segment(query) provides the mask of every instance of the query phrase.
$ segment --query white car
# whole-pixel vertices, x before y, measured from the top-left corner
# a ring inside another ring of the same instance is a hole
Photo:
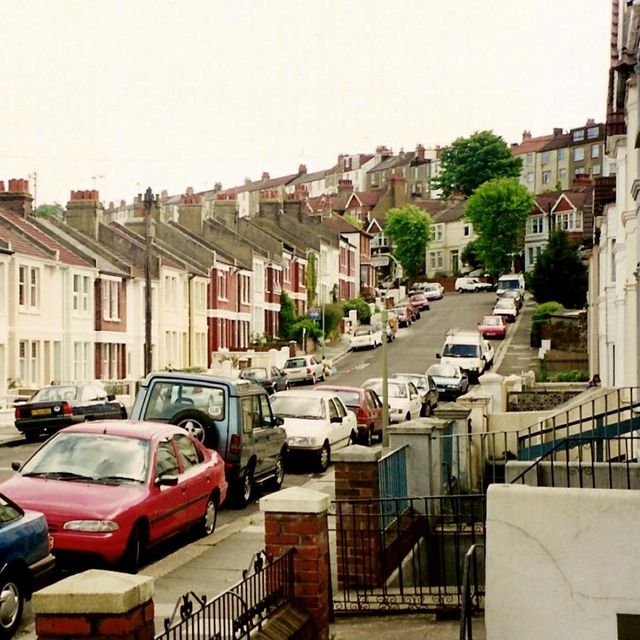
[[[314,355],[303,355],[290,358],[286,360],[282,368],[285,373],[290,384],[297,383],[308,382],[314,385],[318,380],[325,381],[325,373],[324,364]]]
[[[357,442],[357,419],[355,414],[346,407],[336,392],[319,390],[292,390],[275,393],[271,398],[272,413],[283,420],[283,426],[287,435],[287,445],[290,456],[309,454],[314,455],[319,471],[325,471],[330,463],[331,452],[346,446],[352,441]]]
[[[509,322],[514,322],[516,318],[518,311],[516,303],[513,298],[504,298],[504,297],[497,300],[491,315],[502,316]]]
[[[444,287],[439,283],[423,283],[421,286],[422,293],[426,296],[428,300],[432,300],[441,299],[444,294]]]
[[[492,283],[482,282],[478,277],[458,277],[455,282],[455,290],[461,293],[467,292],[490,291],[493,287]]]
[[[351,350],[366,348],[374,349],[382,344],[382,326],[370,326],[364,325],[356,328],[350,338],[350,346]]]
[[[494,363],[495,351],[493,347],[489,341],[483,339],[482,348],[484,358],[486,362],[486,370],[492,367]]]
[[[403,422],[420,416],[422,405],[421,397],[416,387],[412,382],[404,380],[396,380],[389,377],[387,386],[389,410],[389,421],[397,423]],[[374,389],[381,399],[383,398],[382,382],[382,378],[372,378],[365,381],[361,386],[364,388]]]

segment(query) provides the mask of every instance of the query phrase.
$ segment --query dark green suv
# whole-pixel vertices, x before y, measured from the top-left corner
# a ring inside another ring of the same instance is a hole
[[[163,422],[181,426],[209,448],[214,449],[223,457],[231,495],[238,506],[245,506],[250,500],[255,484],[265,484],[276,490],[281,487],[284,476],[284,461],[287,451],[286,436],[281,419],[273,415],[266,389],[253,382],[205,375],[173,372],[156,372],[148,375],[140,387],[131,414],[132,419]]]

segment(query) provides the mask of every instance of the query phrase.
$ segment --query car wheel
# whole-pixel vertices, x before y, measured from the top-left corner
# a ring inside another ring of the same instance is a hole
[[[132,529],[125,552],[121,561],[121,568],[123,572],[136,574],[142,565],[145,551],[146,538],[142,524],[137,523]]]
[[[38,432],[34,431],[26,431],[28,432],[24,432],[24,434],[26,442],[31,443],[36,442],[39,438],[40,434]]]
[[[315,385],[316,383],[316,377],[314,372],[311,377],[310,382],[311,385]]]
[[[237,484],[236,491],[236,503],[239,508],[245,508],[250,502],[253,492],[253,468],[247,468]]]
[[[12,572],[8,572],[0,581],[0,638],[7,639],[11,637],[15,632],[20,624],[24,603],[23,585]]]
[[[320,380],[321,382],[325,382],[326,378],[326,376],[324,372],[324,369],[323,372],[321,375]]]
[[[209,536],[215,531],[217,520],[217,513],[218,511],[215,497],[213,494],[209,496],[200,525],[200,532],[203,537]]]
[[[290,388],[290,384],[288,380],[285,384],[285,390],[289,390]]]
[[[366,430],[366,432],[362,435],[364,435],[362,444],[365,446],[370,447],[373,445],[373,425],[370,425]]]
[[[405,417],[406,422],[407,421],[410,421],[412,419],[410,411],[408,411]]]
[[[169,423],[181,427],[198,441],[209,446],[213,446],[212,438],[214,433],[213,422],[208,418],[204,412],[193,409],[188,409],[177,413],[171,419]]]
[[[325,442],[322,448],[318,454],[318,467],[321,472],[325,472],[330,464],[330,450],[329,443]]]
[[[273,478],[269,481],[269,486],[274,492],[280,489],[283,483],[285,474],[284,463],[284,452],[281,452],[278,456],[276,460]]]
[[[425,417],[430,417],[433,413],[433,407],[428,403],[427,403],[425,411]]]

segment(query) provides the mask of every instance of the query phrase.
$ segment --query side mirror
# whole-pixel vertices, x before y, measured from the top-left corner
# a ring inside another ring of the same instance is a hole
[[[435,357],[437,358],[435,359],[441,359],[441,355],[440,353],[436,353]]]
[[[282,417],[278,416],[274,416],[273,421],[273,425],[276,426],[281,426],[284,424],[284,420]]]
[[[178,483],[178,475],[171,475],[167,474],[161,476],[156,479],[156,484],[159,486],[176,486]]]
[[[339,423],[339,424],[343,422],[342,417],[338,416],[333,416],[330,418],[330,422],[333,423]]]
[[[107,400],[108,401],[114,401],[116,398],[114,394],[109,394],[106,396]]]
[[[11,469],[14,471],[19,471],[22,466],[22,462],[18,461],[12,461],[11,464]]]

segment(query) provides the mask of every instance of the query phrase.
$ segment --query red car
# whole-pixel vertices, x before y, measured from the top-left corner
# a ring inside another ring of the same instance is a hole
[[[57,562],[81,561],[82,565],[107,563],[127,572],[137,572],[147,550],[161,541],[190,528],[196,528],[205,536],[214,532],[217,513],[227,494],[223,460],[216,452],[206,448],[179,427],[154,423],[126,421],[97,421],[68,427],[51,437],[23,464],[13,463],[14,475],[0,484],[4,493],[23,507],[44,512],[53,541],[53,552]]]
[[[412,324],[415,319],[415,312],[412,306],[407,305],[405,306],[398,306],[393,308],[392,310],[396,315],[399,327],[406,327]]]
[[[382,441],[382,401],[376,392],[372,389],[367,389],[356,387],[329,385],[322,385],[317,389],[333,391],[343,402],[347,408],[356,414],[358,429],[358,443],[371,447],[374,436]]]
[[[415,309],[419,312],[426,311],[430,309],[429,300],[424,293],[418,293],[410,296],[410,303],[414,309]]]
[[[484,338],[497,338],[504,339],[506,336],[507,328],[507,324],[502,316],[489,315],[483,317],[482,321],[478,323],[478,330]]]

